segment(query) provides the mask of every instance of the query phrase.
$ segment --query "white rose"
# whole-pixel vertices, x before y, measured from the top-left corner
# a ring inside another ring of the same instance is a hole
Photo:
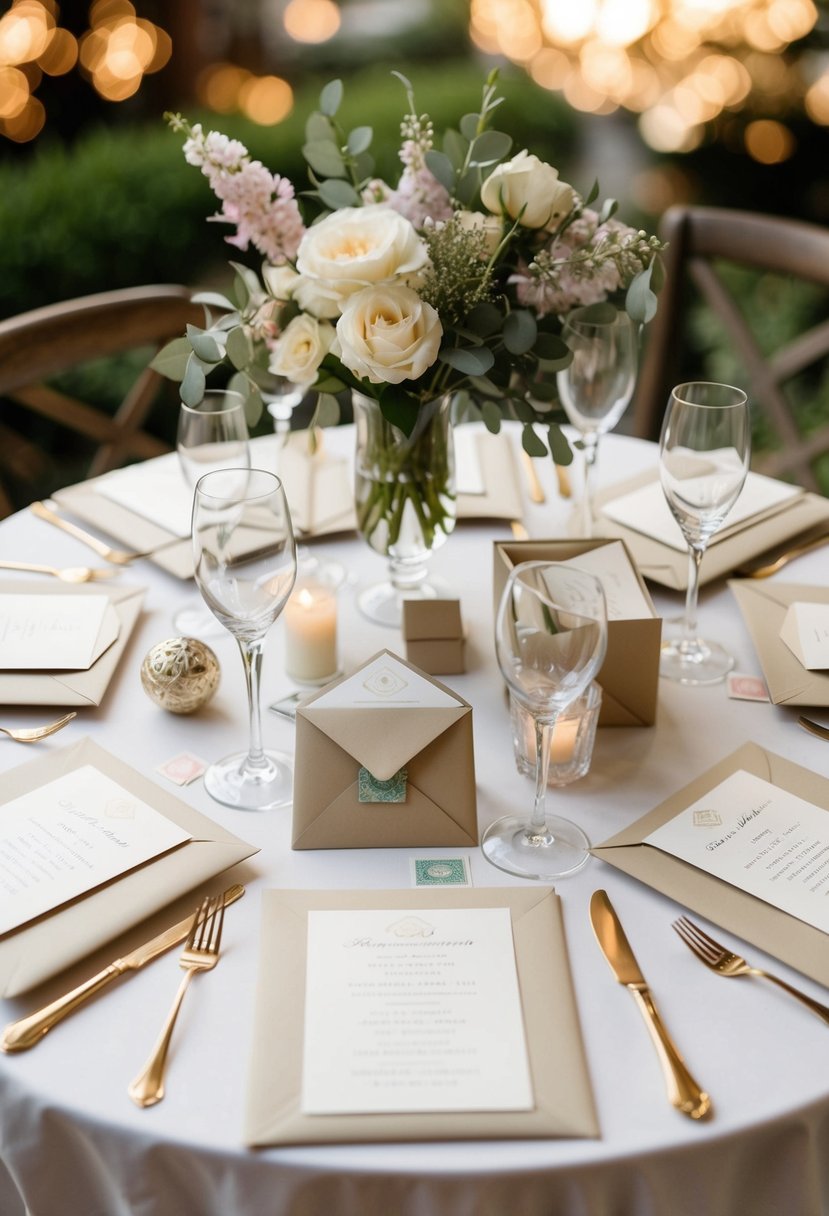
[[[273,347],[269,361],[269,370],[276,375],[282,376],[294,383],[302,385],[311,383],[315,379],[320,363],[330,349],[335,336],[334,328],[326,322],[322,322],[302,313],[291,321]]]
[[[347,298],[368,285],[403,280],[419,271],[427,262],[427,249],[409,221],[386,205],[344,208],[332,213],[306,231],[300,243],[297,256],[297,269],[305,281],[297,291],[313,295],[316,303],[338,304],[340,308]],[[301,295],[295,290],[295,298],[301,300]],[[320,312],[319,315],[336,315],[329,312]]]
[[[486,215],[480,212],[474,212],[466,210],[461,210],[456,213],[457,219],[463,229],[469,231],[482,230],[485,237],[485,248],[488,254],[493,254],[501,241],[502,231],[502,221],[498,215]]]
[[[561,181],[556,169],[523,150],[509,161],[497,166],[483,184],[480,196],[485,207],[494,214],[507,214],[513,219],[519,219],[522,226],[535,229],[552,227],[573,209],[576,196],[571,186]]]
[[[289,301],[299,280],[299,274],[289,265],[274,266],[266,263],[262,269],[262,277],[267,290],[274,299],[281,302]]]
[[[345,366],[356,375],[373,383],[399,383],[404,380],[416,380],[436,361],[443,331],[437,312],[408,286],[392,285],[365,288],[348,298],[336,327],[337,341],[335,349]]]

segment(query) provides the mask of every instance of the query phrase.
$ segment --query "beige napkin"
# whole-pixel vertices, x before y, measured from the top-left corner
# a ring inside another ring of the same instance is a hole
[[[596,1137],[599,1133],[571,981],[559,899],[549,887],[463,890],[367,891],[265,891],[263,898],[263,924],[245,1134],[248,1145],[524,1138],[579,1136]],[[307,919],[309,910],[366,909],[490,908],[507,906],[511,911],[516,959],[535,1101],[534,1110],[517,1112],[457,1112],[307,1116],[300,1109]]]
[[[752,743],[747,743],[656,807],[629,827],[591,850],[594,855],[636,878],[825,985],[829,986],[829,940],[826,934],[766,902],[644,842],[650,833],[706,794],[732,773],[742,769],[829,811],[829,780]]]
[[[185,844],[11,932],[0,936],[0,995],[7,998],[22,993],[105,944],[199,884],[258,851],[201,814],[87,738],[4,773],[0,809],[3,804],[90,763],[189,833],[192,839]]]
[[[829,517],[829,500],[813,493],[805,493],[781,505],[778,510],[755,521],[749,521],[738,531],[710,545],[702,560],[700,582],[704,584],[731,573],[743,562]],[[597,526],[603,537],[619,537],[624,540],[644,577],[672,589],[686,590],[688,580],[688,556],[631,528],[626,527],[602,515]],[[597,506],[628,493],[657,479],[659,474],[652,470],[612,487],[597,496]]]
[[[75,586],[46,584],[39,582],[2,580],[0,584],[0,592],[45,595],[106,595],[115,610],[119,627],[117,639],[103,651],[88,669],[79,671],[0,671],[0,703],[12,705],[33,704],[63,706],[83,706],[100,704],[123,653],[141,609],[145,589],[137,587],[87,584]]]
[[[805,602],[829,605],[829,587],[749,580],[729,580],[729,587],[735,596],[759,658],[772,702],[776,704],[815,706],[829,706],[829,671],[807,670],[780,636],[780,630],[790,603]]]

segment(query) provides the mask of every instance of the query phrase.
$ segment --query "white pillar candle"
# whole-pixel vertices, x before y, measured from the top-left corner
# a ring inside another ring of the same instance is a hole
[[[284,610],[286,645],[286,673],[298,682],[317,682],[334,675],[337,670],[337,607],[335,594],[330,588],[309,579],[296,583],[294,591]]]

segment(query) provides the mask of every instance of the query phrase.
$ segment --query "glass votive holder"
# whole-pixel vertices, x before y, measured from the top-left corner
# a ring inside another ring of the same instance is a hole
[[[285,673],[298,684],[322,685],[338,674],[337,649],[337,591],[327,583],[311,577],[299,577],[283,612],[285,627]]]
[[[548,772],[548,786],[565,786],[586,775],[590,768],[602,696],[602,689],[594,681],[585,692],[557,721],[553,729],[550,744],[550,760]],[[535,724],[532,716],[510,693],[510,714],[515,758],[518,771],[534,777],[536,772]]]

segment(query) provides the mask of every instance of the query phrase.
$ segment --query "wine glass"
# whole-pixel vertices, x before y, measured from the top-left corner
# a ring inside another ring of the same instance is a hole
[[[498,664],[512,694],[533,718],[535,733],[536,790],[532,817],[514,813],[497,820],[484,833],[481,851],[497,868],[525,878],[554,879],[579,870],[588,859],[589,841],[581,829],[566,819],[548,813],[546,807],[551,735],[558,717],[586,690],[603,663],[607,642],[607,622],[605,598],[601,583],[593,575],[561,563],[537,561],[518,564],[510,575],[501,598],[496,621],[495,641]]]
[[[196,405],[181,404],[177,432],[177,450],[180,469],[189,488],[194,490],[199,478],[211,470],[230,467],[250,467],[251,460],[243,397],[238,393],[228,390],[208,390]],[[222,627],[200,601],[177,610],[172,621],[180,635],[207,638],[221,636]]]
[[[685,613],[678,638],[663,645],[659,674],[684,684],[702,685],[720,682],[734,666],[734,658],[718,643],[701,639],[697,632],[697,609],[700,565],[710,537],[718,531],[743,488],[750,460],[750,417],[747,396],[741,389],[719,383],[693,382],[679,385],[672,390],[662,427],[659,462],[661,483],[667,502],[689,547],[689,573]]]
[[[206,789],[218,802],[241,809],[268,810],[289,804],[292,792],[292,764],[287,754],[263,751],[259,694],[264,638],[287,602],[296,578],[296,550],[290,514],[282,483],[276,475],[259,469],[218,469],[199,478],[194,495],[192,530],[196,582],[211,613],[238,641],[245,669],[250,719],[250,750],[231,755],[209,767],[204,779]]]
[[[570,422],[580,433],[584,456],[584,475],[581,508],[581,534],[589,538],[593,532],[593,484],[600,435],[612,430],[620,420],[632,397],[637,372],[637,330],[627,312],[616,310],[613,305],[602,303],[576,309],[568,315],[564,323],[562,335],[573,355],[569,365],[557,373],[557,385],[560,399]]]

